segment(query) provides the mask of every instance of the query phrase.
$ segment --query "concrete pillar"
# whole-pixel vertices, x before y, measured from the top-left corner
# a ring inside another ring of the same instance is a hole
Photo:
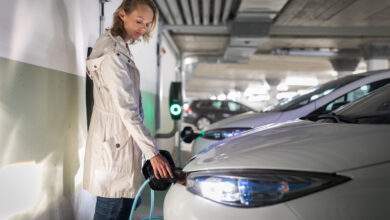
[[[276,86],[270,86],[270,90],[268,92],[269,97],[270,97],[269,101],[267,101],[267,105],[270,106],[272,106],[278,104],[277,94],[280,92],[278,91]]]
[[[348,75],[352,74],[355,70],[360,61],[360,58],[354,57],[349,58],[345,57],[338,57],[334,58],[331,58],[330,61],[334,69],[338,74],[338,78]]]
[[[390,56],[390,45],[386,44],[371,44],[363,47],[363,53],[365,60],[367,64],[367,70],[370,71],[385,69],[389,68],[389,60],[388,60]]]
[[[281,81],[281,79],[279,78],[270,77],[266,77],[266,80],[269,86],[270,86],[270,90],[268,92],[269,97],[270,95],[270,99],[267,104],[270,105],[274,105],[278,103],[277,96],[278,92],[277,87]]]
[[[350,75],[354,72],[352,71],[338,71],[337,74],[337,78],[340,78],[345,76]]]
[[[389,67],[389,61],[388,59],[384,59],[374,58],[375,59],[370,59],[366,60],[367,64],[367,70],[370,71],[385,69],[388,69]]]

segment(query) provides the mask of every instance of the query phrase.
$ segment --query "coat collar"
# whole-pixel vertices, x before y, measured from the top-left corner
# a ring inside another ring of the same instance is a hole
[[[106,35],[112,39],[115,43],[115,48],[116,50],[124,55],[128,56],[129,58],[133,58],[133,57],[130,51],[129,46],[129,42],[125,42],[121,36],[113,36],[110,32],[108,28],[106,31]]]

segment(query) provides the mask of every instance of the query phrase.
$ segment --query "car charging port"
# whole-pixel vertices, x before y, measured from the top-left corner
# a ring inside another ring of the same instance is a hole
[[[145,162],[145,163],[142,169],[145,179],[149,179],[149,185],[151,189],[158,191],[164,191],[168,189],[172,183],[179,183],[183,185],[187,184],[186,183],[186,179],[187,175],[181,168],[177,168],[169,152],[164,150],[160,150],[160,154],[167,160],[173,172],[174,177],[172,178],[162,178],[158,179],[154,177],[153,169],[149,160]]]

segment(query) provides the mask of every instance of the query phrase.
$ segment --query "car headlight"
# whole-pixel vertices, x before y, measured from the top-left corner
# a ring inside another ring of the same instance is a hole
[[[195,194],[210,200],[226,205],[238,207],[258,207],[270,205],[287,201],[343,183],[350,180],[351,178],[334,174],[294,171],[270,170],[242,170],[238,171],[204,171],[190,173],[187,178],[187,190]]]
[[[243,127],[239,128],[224,128],[211,130],[205,131],[201,133],[201,137],[212,140],[222,140],[226,138],[232,137],[245,131],[252,129],[253,128],[247,127]]]

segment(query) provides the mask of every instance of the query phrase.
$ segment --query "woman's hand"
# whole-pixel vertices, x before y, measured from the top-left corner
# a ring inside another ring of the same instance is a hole
[[[164,178],[174,178],[174,176],[173,174],[170,166],[166,159],[162,156],[162,155],[158,154],[156,155],[150,159],[151,164],[153,168],[154,175],[157,179]]]

